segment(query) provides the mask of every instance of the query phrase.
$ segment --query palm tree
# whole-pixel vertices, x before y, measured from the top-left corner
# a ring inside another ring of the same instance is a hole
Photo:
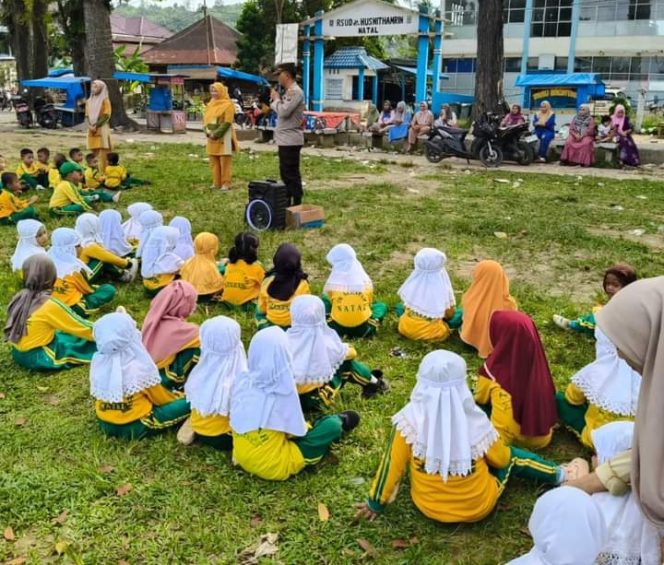
[[[486,111],[495,111],[503,94],[502,85],[504,58],[503,25],[503,0],[481,0],[479,3],[477,23],[477,37],[482,38],[477,47],[477,63],[475,87],[475,102],[473,112],[474,118]]]

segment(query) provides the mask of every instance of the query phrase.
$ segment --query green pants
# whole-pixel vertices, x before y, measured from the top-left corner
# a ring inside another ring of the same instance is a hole
[[[372,374],[370,368],[357,360],[353,360],[344,362],[331,380],[318,388],[299,396],[303,411],[316,411],[333,405],[337,395],[347,382],[353,382],[363,387],[372,383]]]
[[[84,296],[82,301],[72,307],[71,309],[80,316],[87,317],[109,303],[115,298],[117,291],[113,285],[107,284],[102,284],[95,288],[93,292]]]
[[[143,418],[139,420],[126,424],[112,424],[98,419],[99,427],[106,435],[123,439],[142,439],[146,437],[154,435],[174,426],[187,419],[190,413],[190,405],[184,397],[164,405],[158,406],[154,406],[152,412]]]
[[[64,207],[56,208],[49,208],[49,213],[53,216],[59,217],[62,216],[77,216],[87,211],[82,205],[78,204],[70,204]],[[83,197],[84,201],[91,207],[94,202],[94,200],[87,197]]]
[[[49,186],[48,177],[48,173],[40,172],[35,176],[25,173],[21,176],[19,180],[29,187],[33,189],[40,185],[46,188]]]
[[[100,188],[95,190],[85,190],[82,194],[84,198],[93,200],[91,197],[97,196],[99,201],[106,203],[110,203],[113,202],[113,194]]]
[[[105,276],[115,279],[120,278],[124,272],[124,270],[114,265],[108,264],[95,259],[91,259],[87,266],[91,269],[92,273],[88,278],[89,282],[93,283],[102,277]]]
[[[232,434],[228,433],[229,434],[223,434],[216,436],[206,436],[198,434],[195,434],[195,440],[201,443],[219,450],[226,451],[232,450],[233,444]]]
[[[591,313],[570,321],[569,328],[573,331],[590,336],[594,336],[596,324],[595,315]]]
[[[88,341],[56,330],[53,341],[46,346],[36,348],[22,352],[12,347],[12,356],[15,362],[24,368],[36,371],[54,371],[72,368],[90,363],[96,351],[96,342]]]
[[[341,439],[343,435],[342,421],[340,417],[336,415],[330,415],[321,418],[314,423],[312,429],[308,431],[306,435],[300,438],[295,438],[292,440],[298,447],[302,453],[307,466],[314,465],[320,462],[330,449],[331,444]]]
[[[374,302],[371,306],[371,316],[366,322],[354,327],[347,327],[340,324],[330,318],[331,305],[327,296],[323,295],[323,300],[326,306],[326,310],[328,314],[328,325],[338,333],[340,337],[355,338],[362,338],[371,337],[375,335],[378,329],[388,312],[388,306],[381,302]]]
[[[586,403],[579,405],[573,405],[566,400],[564,392],[559,392],[555,395],[558,414],[561,421],[568,429],[580,437],[586,425],[585,416],[588,409],[588,404]]]
[[[127,175],[127,177],[121,184],[118,188],[123,189],[129,189],[135,186],[142,186],[152,184],[148,181],[135,177],[131,175]]]
[[[159,370],[161,378],[161,384],[166,388],[170,390],[182,390],[189,374],[194,367],[198,363],[200,356],[200,348],[188,348],[177,353],[173,362],[167,367]]]
[[[34,207],[30,206],[22,210],[12,213],[10,216],[0,219],[0,225],[16,225],[19,221],[27,219],[38,219],[38,215]]]
[[[510,476],[515,476],[540,483],[556,485],[559,484],[561,476],[561,470],[560,466],[537,455],[527,450],[510,446],[511,455],[510,462],[506,467],[499,469],[489,468],[498,481],[500,486],[501,494]]]

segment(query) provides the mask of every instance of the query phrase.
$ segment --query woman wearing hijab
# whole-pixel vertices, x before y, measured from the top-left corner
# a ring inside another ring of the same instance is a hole
[[[417,253],[414,259],[414,269],[401,287],[398,292],[404,306],[397,306],[397,312],[400,316],[398,329],[399,333],[408,339],[428,341],[445,341],[451,333],[450,324],[455,325],[452,321],[456,311],[456,301],[450,279],[445,267],[447,259],[444,253],[436,249],[430,248],[424,248]]]
[[[129,219],[121,225],[127,240],[132,246],[137,247],[143,228],[140,221],[140,217],[142,213],[153,209],[151,204],[141,202],[137,202],[127,206],[127,211],[129,215]]]
[[[208,320],[201,325],[200,330],[201,351],[200,360],[189,376],[184,389],[192,410],[190,420],[182,427],[191,429],[187,444],[197,440],[204,444],[223,450],[231,450],[233,443],[229,420],[232,389],[236,379],[248,370],[247,361],[244,347],[241,340],[241,328],[237,322],[225,316],[220,316]],[[178,440],[183,435],[178,432]]]
[[[170,221],[169,226],[177,229],[180,235],[178,241],[175,252],[183,261],[186,261],[194,255],[194,247],[193,243],[191,222],[186,218],[182,216],[176,216]]]
[[[434,123],[434,117],[426,101],[422,101],[419,106],[419,110],[415,113],[411,122],[405,149],[408,152],[415,146],[417,145],[418,137],[428,135]]]
[[[207,139],[207,144],[206,148],[212,171],[214,189],[227,190],[231,189],[232,175],[232,153],[239,150],[239,146],[233,126],[235,111],[234,105],[229,96],[227,88],[222,83],[216,82],[210,86],[211,100],[206,106],[203,118],[204,129]]]
[[[565,143],[561,157],[561,164],[570,165],[580,165],[584,167],[589,167],[593,165],[595,161],[594,145],[595,139],[595,123],[590,111],[590,106],[582,103],[577,114],[573,119],[569,127],[569,136]]]
[[[625,108],[622,104],[618,104],[615,108],[614,112],[611,118],[612,129],[617,138],[619,153],[619,157],[621,164],[625,166],[638,167],[641,163],[638,149],[632,137],[633,129]]]
[[[293,375],[293,366],[286,333],[278,327],[269,327],[255,334],[249,347],[247,372],[239,376],[233,387],[231,398],[230,423],[233,436],[233,461],[247,472],[266,480],[284,480],[299,473],[306,467],[319,463],[328,452],[331,446],[359,424],[359,416],[356,412],[348,411],[319,418],[308,430],[300,404]]]
[[[57,278],[53,292],[53,296],[61,301],[80,316],[87,317],[113,300],[117,293],[115,287],[109,284],[91,285],[89,281],[93,271],[80,259],[81,250],[81,238],[75,230],[68,228],[58,228],[52,232],[51,241],[51,247],[48,251],[48,255],[56,266]]]
[[[99,231],[102,245],[111,252],[122,258],[126,258],[130,256],[134,253],[134,249],[127,240],[122,225],[122,216],[117,210],[111,209],[106,209],[99,214]]]
[[[342,337],[349,337],[356,338],[374,336],[387,313],[387,306],[380,302],[374,302],[373,285],[372,281],[357,258],[355,251],[349,244],[337,244],[331,249],[326,258],[332,269],[324,287],[324,294],[322,298],[329,316],[329,325]]]
[[[501,265],[495,261],[485,260],[477,264],[473,272],[473,282],[462,298],[463,322],[460,333],[461,339],[466,343],[476,348],[480,357],[486,359],[491,352],[492,348],[490,336],[490,322],[492,314],[499,310],[517,311],[517,302],[510,294],[509,280]]]
[[[12,271],[22,278],[22,268],[25,260],[34,255],[46,254],[46,247],[48,243],[48,233],[44,225],[39,221],[32,219],[28,219],[19,221],[16,228],[19,238],[14,253],[11,258]]]
[[[552,438],[554,425],[559,421],[554,397],[555,389],[547,359],[535,324],[531,318],[524,313],[511,311],[495,311],[490,320],[490,338],[493,350],[480,370],[475,396],[476,403],[489,407],[491,420],[506,445],[514,445],[528,449],[539,449],[548,446]]]
[[[504,490],[509,476],[513,475],[550,484],[557,484],[588,471],[587,462],[578,460],[561,467],[525,450],[506,446],[484,412],[475,404],[466,381],[466,363],[460,356],[449,351],[437,350],[426,355],[421,362],[409,403],[391,419],[393,426],[388,445],[372,484],[367,502],[359,505],[358,516],[373,520],[396,497],[403,474],[410,470],[410,494],[415,505],[427,518],[444,523],[477,522],[492,512]]]
[[[189,374],[199,360],[200,350],[199,328],[196,324],[187,322],[187,318],[195,312],[198,296],[193,286],[183,281],[176,281],[170,284],[153,299],[143,324],[142,333],[143,344],[158,367],[164,386],[169,389],[182,389]]]
[[[292,325],[287,331],[288,340],[293,361],[293,373],[299,396],[304,410],[314,410],[332,406],[338,393],[347,382],[353,382],[362,387],[362,394],[365,399],[388,390],[388,384],[383,378],[381,370],[374,371],[357,360],[357,351],[351,346],[342,342],[338,334],[326,324],[325,305],[320,298],[310,295],[295,297],[291,305],[291,315]]]
[[[452,110],[449,104],[443,104],[438,118],[435,120],[434,125],[438,127],[457,127],[457,116]]]
[[[142,248],[141,267],[141,274],[145,290],[150,296],[154,296],[173,282],[179,274],[183,261],[175,252],[180,235],[177,229],[161,225],[153,230]]]
[[[161,432],[185,420],[189,415],[189,405],[181,393],[169,391],[160,384],[161,380],[158,369],[141,342],[141,335],[134,320],[126,313],[112,313],[102,317],[94,324],[94,335],[98,349],[92,360],[90,371],[90,393],[94,397],[96,414],[100,429],[108,436],[126,439],[141,439]]]
[[[107,153],[113,149],[112,143],[110,123],[112,110],[107,86],[102,80],[94,80],[91,85],[91,95],[87,101],[85,110],[88,129],[87,138],[87,148],[96,155],[99,161],[99,170],[104,171],[107,165]]]
[[[5,326],[5,338],[12,347],[12,356],[15,362],[25,368],[37,371],[53,371],[72,368],[90,362],[96,349],[93,339],[92,324],[81,318],[62,302],[52,296],[53,289],[57,275],[56,268],[53,262],[47,255],[39,254],[30,257],[23,263],[24,288],[13,297],[7,308],[7,322]]]
[[[515,104],[512,105],[509,113],[505,115],[501,122],[501,126],[506,127],[515,126],[523,124],[527,121],[525,117],[522,112],[522,109],[520,105]]]
[[[541,496],[537,501],[528,523],[528,528],[533,539],[534,545],[530,552],[509,562],[508,565],[593,565],[601,562],[596,560],[602,548],[608,540],[609,534],[602,513],[592,497],[578,489],[566,485],[552,490]]]
[[[162,214],[154,210],[150,209],[141,213],[139,217],[140,231],[137,250],[136,257],[141,258],[145,244],[149,238],[151,233],[157,228],[163,226],[163,218]]]
[[[385,100],[383,104],[383,108],[379,115],[377,120],[371,127],[371,132],[378,134],[384,134],[389,128],[393,124],[394,116],[394,110],[389,100]]]
[[[555,137],[555,129],[556,123],[555,114],[549,101],[543,101],[540,105],[540,110],[535,115],[533,119],[534,133],[539,138],[538,156],[538,160],[543,163],[547,161],[547,154],[551,142]]]
[[[267,273],[262,284],[256,314],[257,328],[262,329],[270,325],[276,325],[286,329],[291,325],[290,308],[292,300],[298,295],[310,294],[310,288],[307,281],[308,275],[302,271],[300,252],[296,247],[285,242],[279,246],[273,258],[273,269]]]
[[[224,287],[224,278],[220,271],[220,267],[216,258],[219,246],[219,239],[215,234],[203,232],[196,236],[194,243],[194,255],[184,263],[180,271],[181,279],[191,284],[197,291],[199,300],[208,300],[220,294]]]

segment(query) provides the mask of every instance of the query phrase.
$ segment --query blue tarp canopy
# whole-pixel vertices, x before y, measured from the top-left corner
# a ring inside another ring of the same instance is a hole
[[[250,82],[261,85],[265,85],[269,84],[267,80],[263,77],[225,67],[217,67],[217,76],[223,79],[228,79],[241,80]]]
[[[45,88],[66,90],[66,100],[63,106],[69,109],[76,109],[78,99],[86,97],[85,85],[92,80],[88,77],[67,76],[57,77],[49,77],[38,79],[23,80],[20,84],[24,87],[33,88]]]
[[[518,75],[515,85],[521,87],[538,86],[572,86],[601,85],[603,82],[598,74],[594,73],[555,74],[551,73],[542,74],[532,73],[534,74]]]
[[[127,72],[122,71],[118,71],[113,74],[113,78],[119,80],[123,80],[127,81],[148,83],[151,82],[151,75],[147,73]]]
[[[55,69],[51,69],[48,73],[48,77],[60,77],[64,75],[74,75],[74,73],[73,69],[69,68],[53,68]]]
[[[567,74],[545,73],[530,73],[532,74],[518,75],[515,85],[524,89],[524,99],[528,101],[530,108],[536,108],[545,100],[549,101],[553,107],[559,110],[577,110],[581,104],[605,95],[605,86],[598,73],[575,73]]]

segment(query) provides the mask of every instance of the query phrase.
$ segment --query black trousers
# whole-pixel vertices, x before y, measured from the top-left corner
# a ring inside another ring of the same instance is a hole
[[[290,197],[292,201],[292,205],[298,205],[302,203],[303,193],[302,183],[300,171],[300,155],[302,146],[297,145],[295,146],[278,146],[278,150],[280,174],[282,181],[288,188]]]

